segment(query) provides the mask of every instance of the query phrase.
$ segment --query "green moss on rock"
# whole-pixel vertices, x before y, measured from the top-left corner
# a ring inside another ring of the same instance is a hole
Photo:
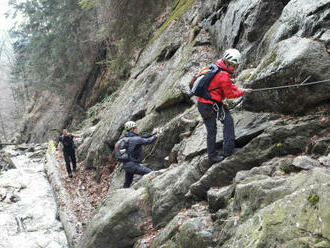
[[[247,69],[243,71],[242,71],[238,77],[237,78],[238,81],[242,81],[242,82],[250,80],[250,79],[254,74],[255,69]]]
[[[185,12],[188,8],[194,1],[195,0],[177,0],[172,7],[172,12],[169,17],[166,21],[158,30],[154,36],[152,40],[156,40],[169,25],[170,23],[176,19],[180,18]]]
[[[267,67],[268,66],[276,60],[277,55],[277,51],[278,47],[276,46],[272,51],[270,55],[263,61],[263,67]]]
[[[310,196],[309,194],[308,200],[312,206],[315,206],[319,201],[319,196],[315,194],[311,194]]]
[[[252,73],[252,74],[249,78],[249,80],[253,80],[252,81],[256,79],[257,75],[256,73]]]

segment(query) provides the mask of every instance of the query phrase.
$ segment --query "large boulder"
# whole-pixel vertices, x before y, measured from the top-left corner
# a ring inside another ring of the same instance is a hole
[[[4,153],[0,153],[0,171],[3,171],[11,169],[16,169],[16,167],[14,163],[8,155]]]
[[[293,165],[298,168],[306,170],[314,169],[312,168],[316,167],[320,166],[320,162],[317,160],[311,158],[307,156],[297,156],[293,161]]]
[[[247,109],[253,111],[270,111],[284,113],[303,113],[308,109],[319,105],[330,99],[330,83],[326,82],[314,85],[277,89],[262,91],[257,90],[263,88],[283,86],[287,86],[295,84],[326,80],[330,79],[330,56],[326,50],[324,44],[305,38],[293,37],[278,43],[269,54],[267,54],[263,60],[249,78],[249,82],[244,85],[256,90],[247,95],[243,105]]]
[[[186,201],[185,196],[188,191],[190,186],[198,180],[200,179],[204,172],[208,169],[209,165],[206,156],[198,156],[191,161],[179,164],[174,164],[168,169],[161,174],[153,178],[149,182],[146,186],[152,202],[152,215],[154,226],[163,226],[177,214],[182,209],[188,206],[189,203]]]
[[[330,196],[328,183],[330,179],[327,169],[321,168],[316,168],[307,173],[302,172],[292,177],[280,177],[267,179],[239,185],[236,188],[235,207],[234,211],[236,218],[236,223],[233,215],[228,218],[221,231],[222,234],[218,243],[218,248],[263,247],[295,247],[299,248],[308,247],[330,247],[330,232],[329,219],[330,213],[328,208]]]
[[[132,246],[138,238],[140,236],[144,234],[145,223],[149,220],[150,214],[148,202],[148,194],[145,190],[145,188],[141,188],[137,190],[131,189],[124,189],[113,191],[106,197],[86,230],[78,248],[96,248],[94,247],[103,248],[127,248]]]
[[[123,188],[123,186],[125,179],[125,172],[123,168],[121,163],[120,165],[116,167],[111,175],[111,179],[109,182],[109,187],[108,191],[111,192],[116,190],[119,189]]]
[[[156,236],[153,241],[151,246],[152,248],[165,247],[179,247],[190,248],[213,247],[216,245],[216,234],[213,222],[205,204],[195,204],[190,209],[184,210],[177,214]]]
[[[330,152],[327,156],[323,156],[319,158],[319,162],[325,166],[329,167],[330,165]]]
[[[231,184],[230,186],[223,187],[219,189],[215,188],[210,189],[207,193],[207,200],[209,204],[209,208],[214,212],[215,212],[221,208],[223,208],[227,206],[229,199],[233,196],[234,192],[234,188]]]
[[[282,168],[288,165],[292,165],[292,158],[286,157],[278,158],[280,157],[276,157],[264,163],[259,167],[255,167],[250,170],[247,170],[239,171],[236,175],[234,179],[233,183],[236,184],[240,183],[242,181],[246,181],[250,179],[248,178],[253,178],[257,177],[262,178],[273,176],[274,174],[278,173],[278,169],[279,171],[280,169],[283,174],[284,172]]]
[[[199,181],[190,186],[190,192],[198,198],[201,199],[206,199],[206,193],[209,188],[215,186],[223,186],[231,184],[233,178],[235,177],[236,173],[242,170],[248,170],[254,167],[260,166],[265,162],[275,157],[301,153],[309,143],[311,139],[314,135],[325,136],[328,125],[325,126],[320,123],[321,117],[303,117],[299,120],[275,121],[260,135],[255,138],[238,152],[220,163],[214,165],[203,175]]]
[[[259,58],[263,57],[267,53],[275,47],[278,42],[294,36],[315,38],[328,43],[330,42],[329,18],[330,14],[330,4],[329,0],[310,1],[306,0],[293,0],[288,3],[283,10],[280,17],[272,27],[268,30],[258,48],[258,54]]]
[[[272,115],[266,114],[241,111],[239,112],[233,112],[233,118],[235,123],[236,145],[243,146],[247,144],[253,137],[257,136],[262,133],[265,128],[270,125],[269,118],[270,120]],[[199,125],[194,129],[193,135],[184,140],[180,144],[178,155],[179,160],[188,160],[199,154],[206,152],[206,135],[207,137],[206,129],[202,120]],[[223,137],[222,126],[220,122],[218,123],[217,142],[220,149]]]
[[[263,178],[257,177],[251,178],[245,183],[244,181],[237,185],[235,189],[234,210],[240,213],[240,218],[245,219],[252,214],[257,210],[262,208],[267,205],[268,205],[277,200],[282,198],[288,194],[292,193],[295,189],[288,188],[286,184],[287,180],[286,175],[281,177],[274,177],[276,178],[264,177]]]

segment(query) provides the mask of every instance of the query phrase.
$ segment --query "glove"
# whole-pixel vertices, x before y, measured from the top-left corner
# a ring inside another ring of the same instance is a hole
[[[163,134],[163,130],[159,129],[158,133],[157,131],[157,136],[161,136]]]
[[[158,136],[157,137],[161,136],[163,134],[163,130],[162,132],[161,128],[155,128],[153,132],[154,133]]]

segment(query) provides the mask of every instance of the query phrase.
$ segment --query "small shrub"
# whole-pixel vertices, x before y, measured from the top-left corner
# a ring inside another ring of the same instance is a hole
[[[315,194],[310,194],[308,198],[308,200],[312,206],[315,206],[319,201],[319,196]]]

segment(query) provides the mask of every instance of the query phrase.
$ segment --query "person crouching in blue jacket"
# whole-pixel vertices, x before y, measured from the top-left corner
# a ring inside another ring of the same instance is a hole
[[[125,122],[125,137],[130,137],[128,143],[127,152],[129,157],[128,161],[123,162],[123,168],[125,171],[125,177],[124,188],[129,188],[134,178],[134,174],[143,175],[150,173],[152,170],[142,165],[141,163],[143,159],[142,145],[152,144],[157,138],[157,133],[147,138],[142,137],[138,135],[138,131],[136,123],[132,121]]]

